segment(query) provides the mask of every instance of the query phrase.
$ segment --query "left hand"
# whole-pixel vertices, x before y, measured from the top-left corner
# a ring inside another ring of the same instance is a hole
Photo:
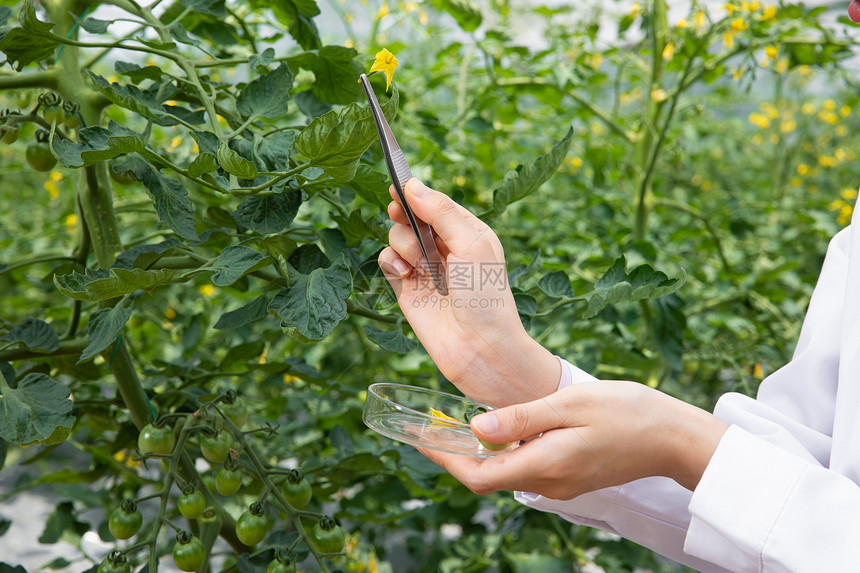
[[[668,476],[690,490],[695,489],[727,426],[713,415],[639,383],[619,381],[597,381],[576,384],[539,400],[506,407],[474,417],[471,422],[473,432],[483,440],[496,443],[529,440],[515,449],[487,459],[480,459],[422,449],[421,453],[445,469],[475,493],[484,494],[500,490],[527,491],[555,499],[570,499],[585,493],[651,476]]]

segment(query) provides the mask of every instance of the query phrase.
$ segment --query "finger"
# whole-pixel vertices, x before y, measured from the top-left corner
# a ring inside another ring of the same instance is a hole
[[[392,247],[387,247],[380,252],[378,259],[378,263],[383,274],[390,279],[402,279],[407,277],[412,273],[413,269],[409,263],[402,258]]]
[[[475,434],[483,440],[495,443],[504,443],[525,440],[552,429],[573,426],[575,422],[570,419],[570,415],[565,403],[560,401],[557,394],[550,395],[527,403],[516,404],[476,416],[471,421],[471,426]]]
[[[396,202],[389,203],[388,212],[390,217],[395,223],[407,226],[409,226],[408,219],[401,205]],[[434,240],[438,250],[443,260],[446,260],[450,250],[441,238],[434,233]]]
[[[423,260],[423,253],[419,244],[417,238],[409,225],[395,224],[389,231],[389,244],[398,254],[403,259],[416,268],[421,268]]]
[[[475,243],[485,233],[490,230],[488,226],[466,209],[444,194],[429,188],[417,179],[413,178],[406,182],[405,194],[411,208],[416,216],[431,226],[452,252],[457,253],[459,249],[467,248]]]

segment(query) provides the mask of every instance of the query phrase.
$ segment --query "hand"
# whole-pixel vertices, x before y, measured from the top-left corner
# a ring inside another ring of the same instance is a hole
[[[474,417],[471,422],[472,431],[482,440],[497,443],[527,441],[515,449],[487,459],[481,459],[429,450],[419,450],[427,457],[445,469],[475,493],[484,494],[500,490],[515,490],[536,493],[555,499],[570,499],[585,493],[651,476],[668,476],[690,490],[694,490],[728,425],[710,414],[639,383],[615,381],[598,381],[575,384],[545,398],[504,408]]]
[[[421,342],[443,374],[470,398],[498,406],[532,400],[556,390],[560,376],[560,365],[553,355],[528,336],[520,320],[514,299],[508,284],[503,250],[499,239],[486,224],[445,195],[430,189],[414,178],[407,182],[405,192],[414,214],[433,228],[437,236],[437,246],[445,262],[450,294],[440,297],[422,263],[423,255],[402,208],[396,201],[389,205],[389,214],[395,223],[389,234],[390,246],[379,254],[379,264],[394,290],[401,309]]]

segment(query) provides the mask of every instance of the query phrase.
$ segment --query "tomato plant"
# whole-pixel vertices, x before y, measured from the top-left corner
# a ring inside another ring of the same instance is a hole
[[[541,343],[601,378],[637,379],[707,408],[726,389],[753,394],[761,377],[789,359],[827,240],[851,216],[859,98],[843,64],[856,42],[826,10],[800,4],[741,2],[684,8],[655,0],[611,10],[599,2],[545,6],[505,1],[329,2],[287,0],[283,2],[27,0],[0,5],[0,120],[0,406],[0,507],[28,489],[49,505],[45,522],[0,510],[0,559],[43,571],[48,560],[21,554],[21,534],[50,554],[62,542],[79,557],[73,566],[157,571],[159,556],[173,551],[170,531],[178,510],[203,548],[248,570],[272,565],[275,548],[288,548],[306,570],[564,570],[593,561],[608,571],[668,568],[648,551],[519,507],[507,494],[476,498],[411,449],[366,431],[361,419],[364,393],[372,380],[391,379],[451,391],[413,335],[374,261],[387,242],[388,178],[357,77],[384,47],[401,62],[393,82],[376,73],[370,78],[416,175],[490,222],[502,240],[509,265],[471,278],[510,284],[522,322]],[[111,517],[126,497],[135,499],[146,522],[112,561]],[[317,514],[311,498],[344,525],[344,555],[323,555],[311,539]],[[255,500],[277,524],[252,551],[237,536],[237,517]],[[207,463],[203,443],[215,429],[230,438],[236,457]],[[90,551],[94,534],[111,548]]]
[[[201,516],[206,508],[206,500],[203,493],[192,486],[181,494],[177,502],[177,506],[181,514],[185,517],[191,519],[195,519]]]
[[[134,501],[130,499],[127,499],[122,502],[121,506],[112,512],[109,519],[109,529],[112,535],[118,539],[127,539],[135,535],[140,530],[143,520],[143,518]]]
[[[205,561],[206,550],[202,542],[187,531],[180,531],[176,537],[176,543],[172,553],[174,562],[177,568],[183,571],[190,572],[196,571],[201,568]]]
[[[269,528],[269,524],[266,518],[262,504],[258,502],[253,502],[248,509],[241,514],[236,523],[236,533],[239,540],[246,545],[251,546],[259,544],[264,538],[268,532]]]
[[[223,463],[229,454],[234,442],[232,435],[228,432],[224,431],[220,431],[211,436],[205,434],[200,437],[200,447],[202,455],[209,461],[213,463]]]
[[[337,553],[343,550],[345,542],[343,529],[331,518],[325,515],[313,527],[310,533],[310,539],[317,549],[322,553]]]

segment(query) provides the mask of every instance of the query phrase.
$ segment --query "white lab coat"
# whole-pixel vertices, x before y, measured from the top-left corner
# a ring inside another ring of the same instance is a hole
[[[791,362],[762,381],[756,400],[736,393],[725,394],[716,404],[715,415],[730,424],[694,493],[667,478],[653,477],[589,493],[565,502],[530,493],[516,492],[516,499],[532,507],[557,514],[569,521],[614,532],[681,563],[705,572],[860,572],[860,346],[860,233],[853,232],[860,222],[855,221],[832,239]],[[561,387],[594,378],[564,360]]]

